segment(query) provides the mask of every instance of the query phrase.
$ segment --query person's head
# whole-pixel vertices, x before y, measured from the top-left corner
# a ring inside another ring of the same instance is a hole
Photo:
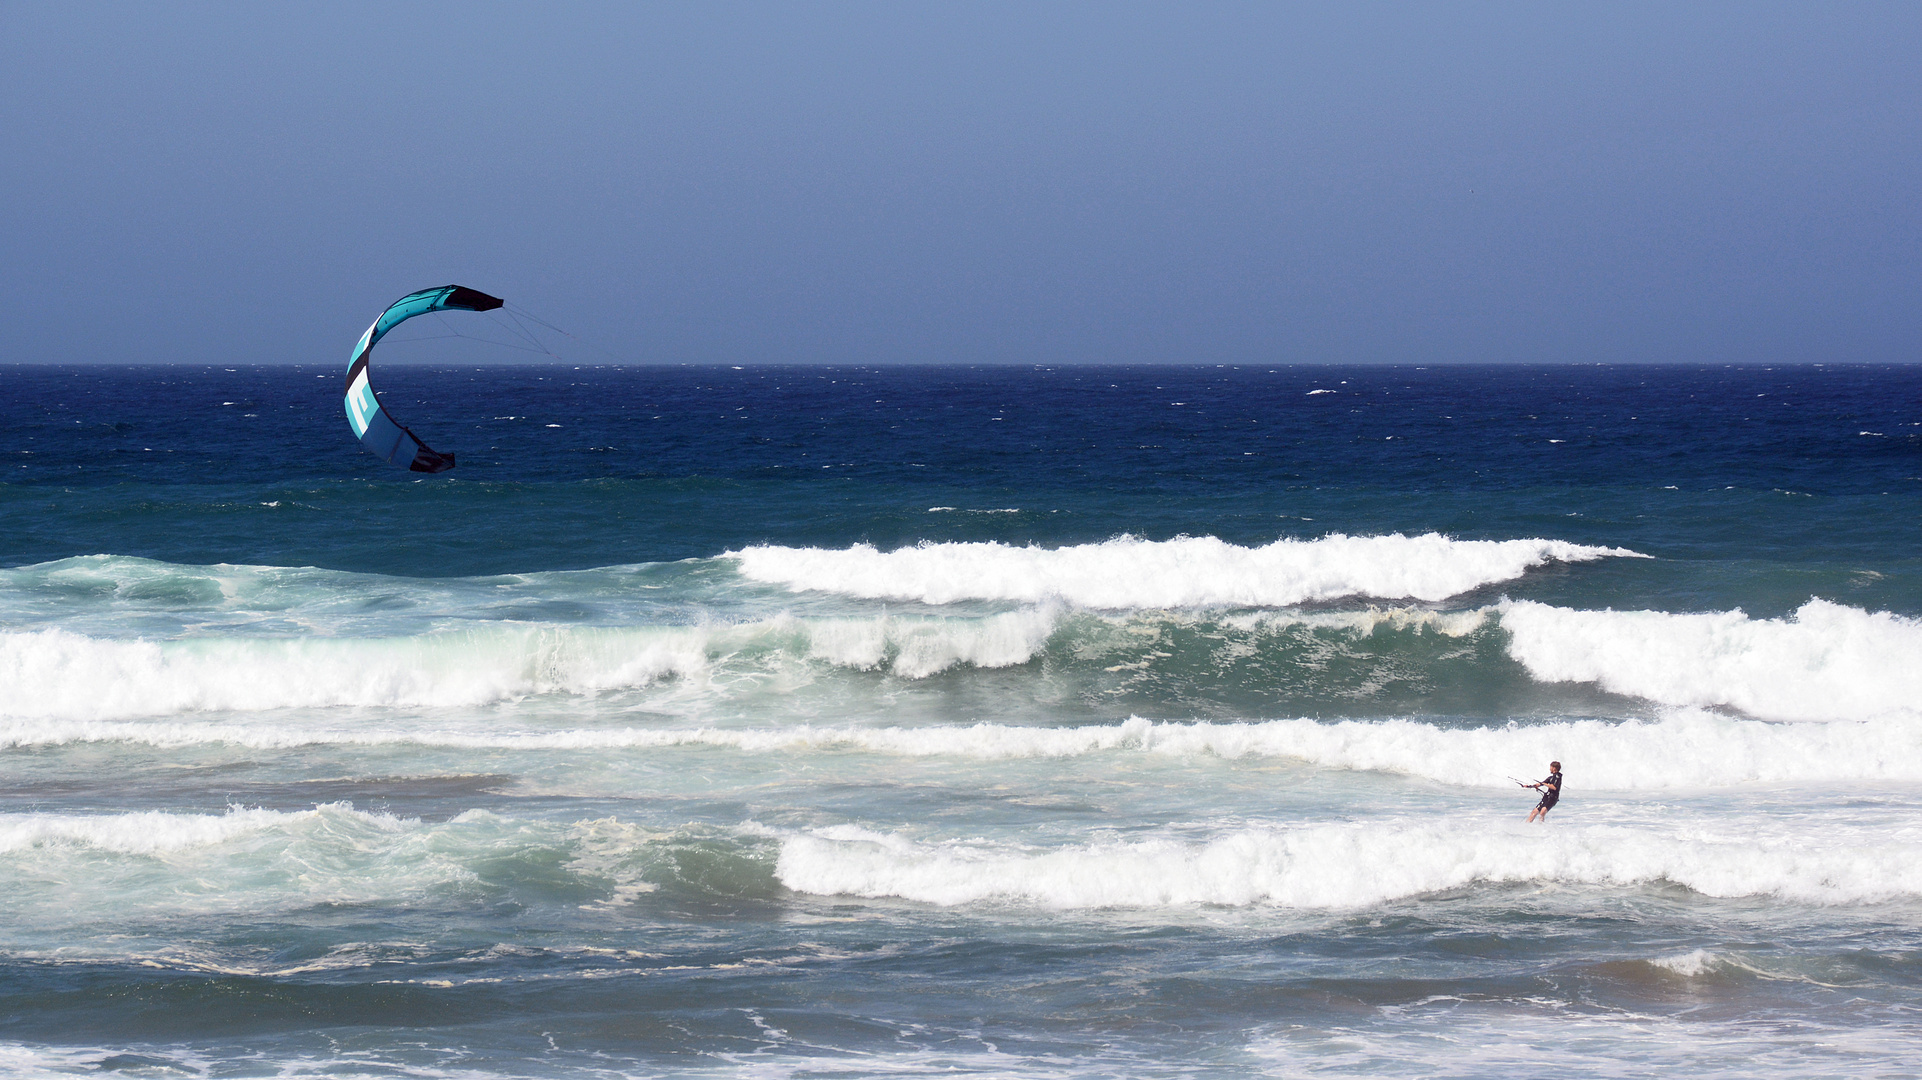
[[[1561,763],[1558,761],[1551,761],[1550,768],[1552,772],[1561,772]]]

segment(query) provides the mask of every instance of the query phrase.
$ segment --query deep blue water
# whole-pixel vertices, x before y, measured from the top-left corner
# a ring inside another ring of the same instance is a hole
[[[341,372],[284,367],[14,367],[0,420],[8,466],[0,549],[12,564],[104,551],[183,562],[258,562],[438,576],[583,567],[704,556],[752,542],[832,545],[986,539],[1061,545],[1128,533],[1149,538],[1207,534],[1242,544],[1330,532],[1427,531],[1496,539],[1551,530],[1576,541],[1654,544],[1671,556],[1816,558],[1845,539],[1850,554],[1883,559],[1913,556],[1912,522],[1899,513],[1922,472],[1922,367],[962,368],[493,368],[442,370],[390,365],[378,374],[388,409],[462,464],[439,480],[384,469],[341,434]],[[928,517],[929,505],[1017,507],[1012,518]]]
[[[1922,952],[1922,367],[455,368],[385,364],[375,375],[387,409],[460,466],[436,477],[389,468],[358,448],[341,413],[342,371],[283,367],[8,367],[0,424],[0,1075],[518,1075],[1496,1076],[1554,1059],[1561,1074],[1908,1075]],[[1567,762],[1571,794],[1546,827],[1521,823],[1548,756]]]

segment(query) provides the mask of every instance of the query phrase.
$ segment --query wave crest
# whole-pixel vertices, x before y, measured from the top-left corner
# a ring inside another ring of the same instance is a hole
[[[547,693],[581,694],[646,686],[665,679],[707,677],[723,657],[768,652],[859,670],[885,669],[902,678],[921,679],[962,664],[988,668],[1025,663],[1045,646],[1057,620],[1049,609],[1031,609],[972,619],[893,617],[802,619],[784,616],[744,623],[619,628],[508,624],[395,638],[192,638],[161,642],[99,639],[59,629],[0,633],[0,683],[10,688],[0,699],[0,718],[98,721],[196,712],[344,706],[405,707],[478,706]]]
[[[970,600],[1026,602],[1057,600],[1092,609],[1283,606],[1349,597],[1435,601],[1514,578],[1547,562],[1642,556],[1626,549],[1595,547],[1545,539],[1461,540],[1432,534],[1358,537],[1336,534],[1313,540],[1282,539],[1260,547],[1242,547],[1208,536],[1151,541],[1125,536],[1101,543],[1052,548],[1013,546],[997,542],[931,543],[884,552],[865,544],[837,550],[759,545],[728,553],[746,578],[799,591],[819,591],[855,597],[946,604]]]
[[[1030,904],[1059,909],[1148,908],[1201,905],[1354,908],[1476,885],[1568,884],[1613,887],[1674,883],[1711,897],[1771,896],[1815,904],[1865,903],[1922,895],[1922,845],[1901,842],[1837,844],[1811,851],[1804,837],[1759,842],[1747,835],[1712,838],[1672,835],[1622,826],[1562,827],[1531,834],[1488,823],[1434,826],[1399,821],[1379,824],[1237,829],[1200,843],[1168,839],[1079,845],[1049,851],[1011,850],[978,842],[920,843],[847,826],[785,841],[776,874],[787,888],[811,894],[901,898],[946,906],[990,902]]]
[[[1922,695],[1922,621],[1813,598],[1787,619],[1752,619],[1739,610],[1698,614],[1675,614],[1651,611],[1573,610],[1526,600],[1500,604],[1501,626],[1512,636],[1507,652],[1542,682],[1592,682],[1610,691],[1675,706],[1727,706],[1754,716],[1780,720],[1861,719],[1916,711]]]

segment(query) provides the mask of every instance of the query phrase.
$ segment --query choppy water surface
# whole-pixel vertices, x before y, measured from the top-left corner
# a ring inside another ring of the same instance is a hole
[[[388,406],[461,467],[423,479],[360,454],[340,415],[337,371],[235,367],[11,369],[0,429],[0,1076],[114,1071],[143,1076],[1487,1076],[1516,1074],[1912,1075],[1922,957],[1922,371],[1904,368],[384,369]],[[1551,757],[1565,762],[1568,794],[1548,825],[1526,826],[1527,791]]]

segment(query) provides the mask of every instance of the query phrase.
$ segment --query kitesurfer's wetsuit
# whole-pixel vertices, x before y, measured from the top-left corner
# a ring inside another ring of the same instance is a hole
[[[1558,801],[1563,778],[1561,772],[1553,772],[1537,786],[1543,790],[1542,797],[1537,807],[1544,812],[1553,808]]]

